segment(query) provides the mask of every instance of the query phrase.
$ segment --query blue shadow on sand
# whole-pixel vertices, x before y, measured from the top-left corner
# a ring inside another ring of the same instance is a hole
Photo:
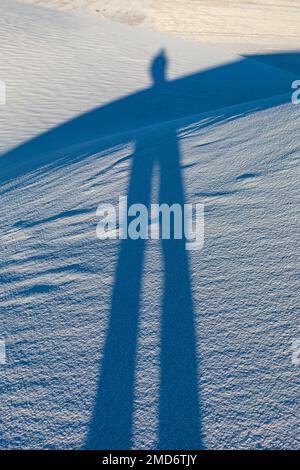
[[[279,70],[275,70],[257,62],[254,57],[247,58],[171,81],[167,80],[167,54],[163,50],[151,61],[150,72],[154,86],[95,109],[53,129],[12,150],[0,158],[1,183],[49,164],[66,164],[76,156],[76,146],[94,141],[98,152],[109,148],[112,136],[114,144],[127,142],[129,134],[135,136],[136,140],[128,191],[128,204],[141,203],[149,207],[151,195],[151,184],[154,165],[159,165],[160,171],[159,203],[176,204],[184,205],[185,199],[181,171],[180,155],[176,133],[177,120],[183,118],[186,125],[197,121],[196,115],[207,112],[211,123],[236,118],[237,112],[233,106],[245,102],[255,102],[252,109],[265,109],[271,106],[269,101],[258,101],[266,98],[289,93],[294,76]],[[164,282],[161,317],[160,387],[158,449],[203,449],[201,427],[201,402],[198,388],[199,366],[197,359],[193,301],[188,259],[184,240],[162,240]],[[141,284],[145,247],[145,240],[127,240],[121,242],[112,295],[108,331],[105,343],[98,387],[85,447],[89,449],[130,449],[132,445],[132,430],[138,323],[139,317]],[[140,132],[136,138],[136,130],[163,122],[170,122],[165,131],[166,143],[162,142],[159,149],[153,144],[155,151],[141,152],[146,146],[151,151],[151,142],[145,140]],[[64,157],[67,149],[75,149],[72,157]]]

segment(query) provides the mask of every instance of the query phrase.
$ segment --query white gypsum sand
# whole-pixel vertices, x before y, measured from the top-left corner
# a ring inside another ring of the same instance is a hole
[[[260,51],[298,49],[300,41],[300,5],[298,0],[188,0],[22,0],[27,2],[67,10],[85,12],[101,18],[107,18],[127,24],[145,26],[157,31],[172,33],[185,38],[212,44],[217,44],[230,48],[238,53],[251,53]]]

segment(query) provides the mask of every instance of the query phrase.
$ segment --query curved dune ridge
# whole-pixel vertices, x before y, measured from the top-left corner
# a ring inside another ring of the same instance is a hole
[[[297,76],[292,72],[298,54],[277,54],[288,70],[271,66],[272,54],[241,57],[226,50],[75,13],[64,12],[3,0],[0,24],[1,79],[7,83],[7,105],[0,107],[0,214],[2,254],[0,262],[0,332],[6,343],[7,363],[0,366],[1,398],[0,448],[74,449],[78,448],[137,449],[249,448],[298,449],[298,369],[291,362],[291,345],[298,335],[296,250],[300,109],[291,103],[291,83]],[[150,239],[145,244],[96,239],[97,207],[100,203],[118,204],[119,196],[126,195],[130,201],[175,201],[205,204],[205,244],[201,251],[186,252],[182,243],[169,244]]]

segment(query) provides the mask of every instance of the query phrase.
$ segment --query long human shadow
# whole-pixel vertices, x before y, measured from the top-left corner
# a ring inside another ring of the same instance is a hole
[[[162,248],[164,263],[164,282],[162,308],[161,343],[161,355],[160,359],[161,375],[159,407],[159,425],[158,448],[163,449],[195,449],[201,447],[200,410],[198,394],[196,347],[193,306],[188,261],[184,239],[179,239],[162,240]],[[145,245],[145,240],[140,239],[136,240],[127,239],[122,241],[116,273],[107,335],[94,411],[86,447],[96,449],[128,449],[132,447],[132,431],[137,338],[142,274]],[[164,142],[160,146],[141,140],[136,143],[128,192],[128,206],[136,203],[143,204],[149,209],[151,198],[151,183],[154,165],[158,164],[160,171],[159,203],[171,206],[177,202],[182,208],[185,201],[181,174],[180,155],[175,131],[169,130],[164,133]],[[152,61],[151,71],[154,82],[154,93],[161,94],[167,85],[165,77],[166,57],[163,52]],[[142,152],[147,144],[147,153]],[[174,229],[172,220],[171,235]]]
[[[299,77],[300,69],[300,56],[299,51],[294,50],[290,51],[285,51],[275,52],[267,54],[263,54],[245,55],[245,57],[252,58],[257,61],[283,70],[288,71],[295,74]]]
[[[10,179],[40,168],[49,163],[66,165],[74,158],[83,158],[79,145],[93,144],[98,152],[108,149],[111,145],[127,142],[129,133],[139,128],[153,126],[166,121],[173,121],[173,126],[167,126],[160,147],[154,142],[137,137],[128,191],[128,204],[142,203],[149,208],[151,194],[151,182],[154,163],[160,166],[160,183],[159,202],[171,205],[175,203],[184,204],[184,194],[181,173],[180,156],[176,134],[177,120],[183,118],[186,124],[195,122],[200,113],[209,112],[209,118],[215,120],[234,119],[238,111],[231,106],[248,101],[255,101],[289,92],[294,76],[265,66],[252,59],[243,59],[174,80],[165,81],[165,59],[161,53],[152,63],[151,73],[154,81],[154,85],[91,111],[57,127],[13,149],[0,157],[0,182],[4,183]],[[162,249],[164,264],[164,283],[162,304],[161,353],[160,361],[161,373],[159,407],[159,435],[158,447],[162,449],[184,449],[201,448],[201,408],[197,385],[197,367],[193,304],[191,290],[188,259],[184,240],[162,240]],[[86,443],[88,449],[129,449],[132,445],[132,422],[134,398],[134,384],[141,284],[145,245],[145,240],[127,240],[121,243],[112,297],[109,324],[94,409]],[[256,109],[264,109],[273,105],[268,102],[255,103]]]

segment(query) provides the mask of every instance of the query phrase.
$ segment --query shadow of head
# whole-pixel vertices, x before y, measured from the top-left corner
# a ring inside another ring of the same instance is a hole
[[[158,54],[154,57],[151,63],[150,70],[151,75],[154,83],[154,85],[158,86],[163,84],[166,83],[166,72],[168,61],[168,59],[166,53],[164,49],[161,49]]]

